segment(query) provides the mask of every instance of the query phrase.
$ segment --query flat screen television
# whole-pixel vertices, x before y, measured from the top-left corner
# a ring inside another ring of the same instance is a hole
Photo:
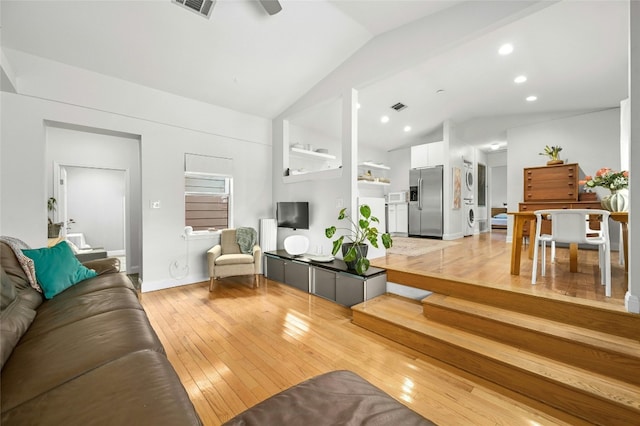
[[[297,229],[309,229],[309,202],[277,202],[276,218],[278,227]]]

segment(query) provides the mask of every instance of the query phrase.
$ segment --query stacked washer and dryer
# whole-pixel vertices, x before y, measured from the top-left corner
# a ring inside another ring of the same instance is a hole
[[[464,236],[469,236],[474,234],[475,230],[475,212],[474,189],[474,171],[472,163],[464,162],[464,182],[463,189],[464,211],[464,223],[463,228]]]

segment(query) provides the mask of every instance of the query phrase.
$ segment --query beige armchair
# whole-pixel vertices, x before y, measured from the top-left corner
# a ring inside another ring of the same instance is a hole
[[[236,234],[236,229],[226,229],[221,231],[220,243],[207,251],[207,256],[210,279],[209,291],[213,291],[214,282],[219,278],[231,276],[248,275],[254,275],[253,287],[257,287],[257,275],[261,273],[262,254],[260,246],[256,243],[252,246],[250,255],[242,253],[240,246],[237,241]]]

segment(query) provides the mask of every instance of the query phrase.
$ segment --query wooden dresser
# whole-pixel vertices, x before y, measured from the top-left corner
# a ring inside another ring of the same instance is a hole
[[[602,209],[600,201],[579,201],[579,165],[575,163],[567,164],[526,168],[524,170],[523,202],[519,203],[519,211],[533,211],[545,209]],[[542,233],[550,233],[550,224],[547,220],[542,223]],[[529,232],[529,225],[525,224],[523,235],[528,236]]]

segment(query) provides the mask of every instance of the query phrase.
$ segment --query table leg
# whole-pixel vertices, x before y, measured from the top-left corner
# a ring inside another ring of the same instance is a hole
[[[519,275],[520,269],[520,263],[522,248],[522,244],[524,223],[524,219],[518,216],[514,216],[514,226],[512,246],[511,261],[511,275]]]
[[[528,257],[532,260],[534,256],[534,249],[536,230],[536,220],[530,218],[529,223],[529,238]]]
[[[571,243],[569,248],[570,250],[570,272],[578,272],[578,264],[577,260],[578,250],[578,245],[575,243]]]

